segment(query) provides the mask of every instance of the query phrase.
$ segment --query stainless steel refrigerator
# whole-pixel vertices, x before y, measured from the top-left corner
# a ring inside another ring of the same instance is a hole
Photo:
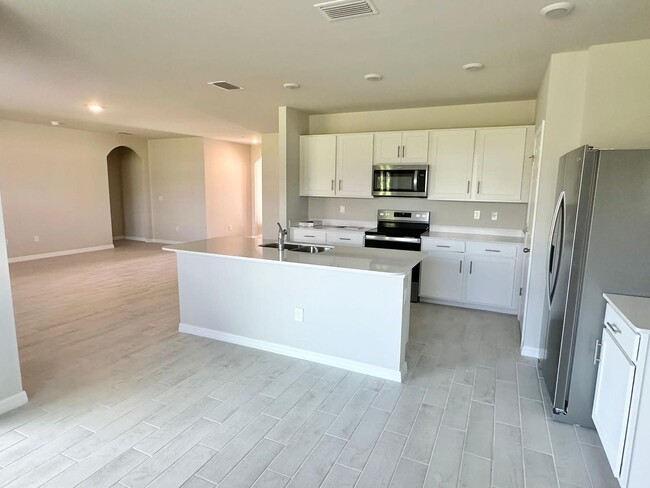
[[[560,161],[557,191],[557,201],[553,217],[548,248],[547,275],[547,313],[545,357],[541,361],[542,372],[553,404],[553,413],[556,420],[593,427],[591,416],[597,372],[595,357],[596,342],[601,339],[605,309],[604,292],[644,296],[650,296],[650,150],[599,150],[584,146],[564,155]]]

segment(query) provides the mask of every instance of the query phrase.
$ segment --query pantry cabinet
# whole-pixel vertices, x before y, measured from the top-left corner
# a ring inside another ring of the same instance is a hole
[[[300,173],[300,195],[307,196],[362,198],[371,198],[373,142],[373,134],[365,133],[361,134],[301,136]]]
[[[405,132],[391,132],[375,133],[374,158],[373,157],[374,164],[426,164],[428,161],[429,135],[429,131],[409,131]]]

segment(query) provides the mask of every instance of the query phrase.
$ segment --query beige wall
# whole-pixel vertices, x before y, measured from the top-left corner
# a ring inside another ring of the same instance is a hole
[[[533,123],[535,115],[535,100],[520,101],[419,108],[313,115],[309,116],[310,134],[361,132],[401,130],[434,129],[522,125],[529,125]]]
[[[648,40],[594,46],[589,49],[586,80],[585,103],[581,142],[600,148],[617,148],[621,149],[642,148],[650,148],[650,39]]]
[[[231,235],[249,236],[251,232],[251,146],[209,139],[204,139],[206,216],[207,222],[207,237],[213,237]]]
[[[425,199],[415,198],[386,198],[364,199],[324,198],[311,198],[309,200],[309,218],[319,219],[338,219],[376,221],[377,217],[377,210],[383,208],[413,210],[427,210],[431,212],[431,225],[516,229],[521,230],[525,227],[527,204],[433,201]],[[473,210],[481,210],[481,216],[480,220],[473,220]],[[491,221],[491,211],[497,211],[499,216],[498,221]],[[340,214],[339,209],[341,205],[345,205],[345,214]]]
[[[308,198],[300,196],[300,135],[309,134],[309,114],[289,107],[279,107],[279,155],[280,165],[280,223],[285,226],[292,222],[307,218],[308,212]]]
[[[251,228],[252,235],[258,235],[262,233],[263,204],[262,195],[263,184],[262,183],[262,144],[256,144],[251,146],[251,213],[252,217]]]
[[[262,227],[264,239],[275,239],[277,235],[277,227],[276,223],[280,221],[280,169],[279,146],[279,134],[262,134],[262,200],[263,204]]]
[[[112,244],[107,164],[107,154],[117,146],[127,146],[133,149],[146,164],[147,158],[147,142],[137,137],[84,131],[2,120],[0,124],[0,188],[4,198],[6,234],[9,241],[8,247],[9,257],[16,257]],[[35,242],[34,235],[39,235],[39,242]]]
[[[0,414],[9,407],[3,409],[3,401],[20,394],[23,391],[18,353],[9,271],[7,251],[5,243],[5,237],[2,204],[0,200]]]
[[[203,139],[198,137],[148,140],[153,226],[153,239],[170,242],[206,239],[206,223],[204,157]]]
[[[150,196],[149,181],[147,167],[138,155],[127,147],[117,148],[121,155],[122,195],[123,200],[124,236],[145,239],[151,239]]]
[[[583,119],[587,56],[586,52],[559,53],[552,56],[539,93],[536,120],[538,126],[545,119],[545,129],[540,170],[537,211],[531,247],[530,282],[527,307],[528,311],[524,325],[523,344],[531,354],[544,354],[539,350],[545,342],[546,267],[548,235],[555,203],[559,158],[567,152],[579,146]]]

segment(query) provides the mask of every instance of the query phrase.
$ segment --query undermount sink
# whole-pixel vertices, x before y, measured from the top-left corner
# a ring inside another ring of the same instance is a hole
[[[295,252],[301,252],[310,253],[314,254],[324,252],[333,248],[330,246],[319,246],[308,245],[304,246],[300,246],[292,250]]]
[[[289,251],[308,253],[317,254],[329,250],[333,248],[332,246],[325,246],[305,245],[301,244],[285,243],[284,248]],[[279,247],[277,242],[272,242],[274,243],[260,244],[259,247],[269,248],[273,248],[277,249]]]
[[[285,243],[284,248],[287,250],[295,250],[298,248],[303,247],[303,246],[299,244],[295,244]],[[277,242],[273,242],[273,243],[262,244],[258,246],[260,247],[269,248],[275,248],[277,249],[279,247]]]

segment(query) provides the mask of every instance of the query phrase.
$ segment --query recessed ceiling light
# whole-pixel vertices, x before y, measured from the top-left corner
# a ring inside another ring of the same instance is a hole
[[[474,63],[469,63],[462,66],[462,70],[463,69],[467,71],[478,71],[483,69],[484,68],[484,64],[476,62],[472,62]]]
[[[298,89],[302,86],[300,84],[292,82],[287,82],[289,83],[284,83],[283,86],[286,89]]]
[[[100,105],[95,103],[90,103],[92,104],[88,104],[87,108],[93,113],[98,114],[96,113],[101,113],[104,109],[105,108]]]
[[[58,121],[53,120],[49,122],[53,126],[61,126],[62,124],[62,123]]]
[[[364,79],[368,81],[381,81],[383,78],[384,77],[380,74],[375,73],[372,73],[364,75]]]
[[[121,135],[132,136],[135,134],[129,132],[123,131],[119,131],[115,134]]]
[[[540,10],[540,14],[548,18],[558,18],[566,16],[572,12],[575,6],[570,2],[558,2],[556,3],[550,4],[544,7]]]
[[[243,89],[244,88],[224,80],[220,80],[222,81],[216,81],[208,82],[208,84],[224,90],[226,91],[243,90]]]

